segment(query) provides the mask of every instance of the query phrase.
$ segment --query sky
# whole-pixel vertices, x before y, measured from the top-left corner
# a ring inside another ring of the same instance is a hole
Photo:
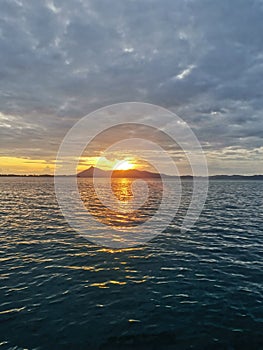
[[[80,118],[97,109],[115,103],[131,101],[146,102],[162,106],[174,112],[189,124],[199,140],[206,154],[210,174],[258,174],[263,172],[263,0],[98,0],[1,0],[0,7],[0,173],[37,174],[52,173],[59,146],[67,132]],[[93,163],[94,159],[89,158],[86,165]]]

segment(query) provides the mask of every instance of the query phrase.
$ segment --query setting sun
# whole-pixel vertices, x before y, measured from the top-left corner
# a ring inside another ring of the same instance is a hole
[[[128,170],[134,168],[134,165],[128,161],[126,160],[124,160],[119,162],[114,166],[114,170]]]

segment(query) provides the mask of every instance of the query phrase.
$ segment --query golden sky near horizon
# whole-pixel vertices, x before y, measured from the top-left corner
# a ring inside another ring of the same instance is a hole
[[[32,159],[16,157],[0,157],[0,174],[17,174],[21,175],[25,174],[53,174],[55,169],[55,161],[49,161],[38,159]],[[135,159],[119,159],[109,160],[105,158],[93,157],[84,157],[80,159],[80,163],[77,170],[78,172],[86,169],[91,166],[95,166],[99,160],[99,167],[105,170],[117,169],[120,170],[125,170],[137,167],[140,168],[142,165]],[[145,164],[143,167],[145,168]]]
[[[155,164],[163,162],[163,157],[158,151],[154,151],[140,144],[132,138],[134,132],[133,127],[120,127],[109,129],[104,131],[95,137],[88,145],[79,159],[78,162],[77,172],[83,171],[91,166],[95,166],[104,170],[111,170],[115,169],[124,170],[132,168],[136,168],[140,170],[157,171],[146,160],[149,154]],[[0,157],[0,173],[5,174],[53,174],[56,166],[56,155],[54,151],[54,159],[37,159],[26,157]],[[153,133],[150,129],[150,139],[169,148],[173,143],[165,134],[160,131],[156,131]],[[149,127],[145,126],[141,126],[136,136],[143,138],[145,132]],[[118,144],[118,141],[123,138],[127,138],[127,144]],[[181,160],[181,156],[176,155],[176,162],[179,164]],[[63,168],[60,172],[68,175],[67,169]]]
[[[3,174],[52,174],[54,170],[54,163],[39,159],[32,159],[20,157],[7,157],[3,156],[1,157],[0,158],[0,173]]]
[[[240,159],[238,163],[233,165],[233,157],[226,152],[224,153],[214,153],[212,152],[207,154],[207,159],[210,171],[210,175],[219,174],[225,174],[230,172],[233,174],[262,174],[262,164],[260,161],[255,165],[253,164],[253,160],[249,159],[250,154],[245,154],[242,152],[243,159]],[[0,156],[0,174],[16,174],[20,175],[35,174],[39,175],[44,174],[53,174],[55,169],[55,159],[50,160],[40,159],[32,159],[24,157],[14,157]],[[129,161],[135,168],[143,170],[143,169],[152,171],[153,170],[150,166],[139,159],[130,157],[126,158],[119,157],[114,159],[105,159],[95,156],[93,157],[82,157],[80,160],[79,165],[77,170],[78,172],[86,169],[91,166],[96,166],[97,162],[100,160],[98,167],[108,170],[114,169],[117,164],[122,161]],[[181,165],[181,175],[186,175],[191,173],[186,165]],[[251,170],[245,173],[243,169],[250,167]],[[222,167],[221,159],[224,159],[224,167]]]
[[[121,162],[128,162],[122,167],[131,167],[141,170],[156,171],[142,158],[150,150],[138,147],[138,142],[131,141],[125,147],[121,144],[117,147],[107,151],[108,147],[113,143],[117,141],[120,136],[129,139],[132,135],[132,129],[126,129],[109,130],[102,133],[92,141],[82,154],[78,164],[77,172],[83,171],[91,166],[96,166],[105,170],[113,170]],[[253,150],[239,149],[231,147],[227,147],[219,151],[207,149],[205,152],[207,159],[210,175],[231,173],[234,174],[256,174],[262,173],[262,162],[260,162],[263,152],[263,146]],[[44,174],[54,174],[56,159],[56,150],[52,150],[48,158],[44,156],[34,157],[19,156],[17,151],[17,156],[0,156],[0,174],[16,174],[20,175],[35,174],[39,175]],[[172,156],[181,175],[188,175],[192,173],[183,151],[175,147],[161,132],[155,133],[150,133],[152,141],[156,141],[163,146]],[[162,161],[162,155],[157,152],[153,152],[154,160],[154,164],[160,164]],[[139,136],[143,137],[145,129],[139,129]],[[163,172],[170,175],[169,164]],[[250,170],[244,173],[244,169]],[[137,147],[141,151],[138,153]],[[255,159],[259,160],[255,163]],[[238,157],[238,162],[235,161]]]

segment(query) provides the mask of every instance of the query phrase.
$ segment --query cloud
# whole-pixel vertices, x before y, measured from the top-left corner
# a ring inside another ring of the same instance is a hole
[[[81,117],[97,108],[114,103],[128,101],[142,101],[161,105],[174,111],[189,123],[208,152],[220,151],[226,147],[238,147],[242,149],[255,150],[262,146],[263,128],[263,101],[262,97],[263,85],[263,4],[261,0],[234,1],[182,0],[144,0],[140,1],[132,0],[123,1],[59,0],[36,1],[30,0],[2,0],[0,6],[0,116],[11,116],[1,127],[1,152],[8,156],[14,154],[32,157],[54,158],[59,145],[67,130]]]
[[[190,65],[188,68],[184,69],[181,73],[177,75],[173,78],[171,79],[180,80],[181,80],[187,77],[191,72],[195,66],[194,65]]]

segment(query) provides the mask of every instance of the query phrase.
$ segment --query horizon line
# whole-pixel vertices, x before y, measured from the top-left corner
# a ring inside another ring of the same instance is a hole
[[[248,174],[250,175],[244,174],[217,174],[205,176],[203,175],[192,175],[188,174],[184,175],[171,175],[163,174],[163,175],[168,177],[175,178],[189,177],[204,178],[209,177],[207,178],[214,177],[245,177],[243,178],[250,177],[263,177],[263,174]],[[84,176],[82,177],[77,174],[75,175],[59,174],[61,175],[49,174],[17,174],[9,173],[7,174],[0,174],[0,177],[70,177],[75,176],[81,178],[90,178]],[[128,170],[116,170],[115,171],[125,172]],[[156,174],[158,173],[154,173],[152,174]]]
[[[23,174],[10,173],[6,174],[0,174],[0,177],[70,177],[74,176],[82,178],[91,178],[94,176],[78,176],[81,174],[92,169],[96,169],[103,172],[107,173],[111,172],[111,173],[115,172],[124,173],[135,171],[140,172],[145,172],[149,174],[163,176],[174,178],[191,177],[191,178],[196,177],[196,178],[225,177],[263,177],[263,174],[215,174],[206,176],[204,175],[193,175],[189,174],[183,175],[172,175],[155,173],[147,170],[141,170],[136,168],[132,168],[124,170],[118,169],[109,170],[105,170],[101,168],[96,167],[92,165],[86,169],[79,172],[75,174],[61,174],[57,175],[53,173],[53,174],[44,173],[42,174],[33,173]],[[103,178],[103,175],[99,177]]]

